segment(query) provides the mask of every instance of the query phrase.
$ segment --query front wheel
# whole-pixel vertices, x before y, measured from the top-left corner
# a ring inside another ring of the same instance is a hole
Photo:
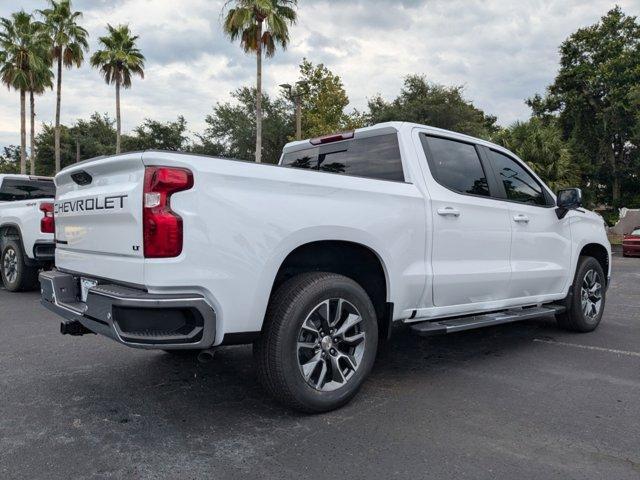
[[[270,301],[261,338],[254,344],[254,354],[261,382],[272,395],[291,407],[306,412],[325,412],[346,404],[356,394],[372,367],[375,359],[378,340],[378,331],[375,310],[369,297],[359,284],[346,277],[331,273],[314,272],[299,275],[285,282],[277,291]]]
[[[605,306],[606,294],[606,276],[600,263],[594,257],[584,256],[579,258],[573,285],[573,296],[567,304],[567,311],[557,316],[558,324],[564,329],[576,332],[591,332],[597,328],[601,320]]]

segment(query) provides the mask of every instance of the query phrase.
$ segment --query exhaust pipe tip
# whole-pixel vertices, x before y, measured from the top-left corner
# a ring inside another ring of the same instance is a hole
[[[215,350],[211,349],[206,349],[208,350],[203,350],[198,353],[197,358],[198,362],[205,364],[211,362],[214,358]]]

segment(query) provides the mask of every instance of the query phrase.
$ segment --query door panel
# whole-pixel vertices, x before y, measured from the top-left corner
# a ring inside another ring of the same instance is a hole
[[[432,257],[433,279],[433,297],[435,306],[447,306],[507,299],[509,294],[509,283],[511,271],[509,257],[511,238],[511,227],[509,221],[509,208],[494,200],[463,196],[446,190],[440,186],[432,195],[432,218],[434,227]],[[439,214],[447,209],[455,209],[460,213],[456,216]]]
[[[512,273],[510,289],[510,297],[517,298],[537,295],[554,294],[562,292],[567,278],[571,262],[571,242],[570,225],[567,218],[558,221],[554,208],[544,208],[527,205],[517,205],[513,204],[511,210],[513,226],[511,253],[511,263]]]
[[[570,276],[569,271],[571,263],[571,233],[568,219],[559,220],[553,207],[553,199],[529,170],[521,163],[501,152],[489,149],[485,151],[505,199],[504,204],[510,206],[510,219],[512,223],[512,236],[510,260],[512,273],[509,294],[512,299],[539,295],[556,294],[562,292],[566,281]]]
[[[432,282],[433,302],[437,307],[486,302],[507,299],[509,294],[511,229],[509,205],[504,202],[490,198],[490,187],[495,183],[486,174],[476,147],[472,144],[454,140],[421,134],[420,138],[428,163],[431,179],[428,183],[431,203],[432,237],[431,261],[433,278]]]

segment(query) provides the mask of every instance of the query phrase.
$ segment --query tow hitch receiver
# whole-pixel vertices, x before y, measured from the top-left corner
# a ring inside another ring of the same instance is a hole
[[[80,336],[88,334],[96,334],[84,326],[77,320],[67,320],[60,323],[60,331],[62,335]]]

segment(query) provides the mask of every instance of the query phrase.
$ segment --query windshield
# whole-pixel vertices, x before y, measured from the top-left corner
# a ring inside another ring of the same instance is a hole
[[[53,180],[14,179],[4,179],[0,188],[0,201],[16,201],[36,199],[51,198],[55,197],[55,186]]]
[[[638,228],[631,232],[631,235],[638,236],[640,236],[640,228]]]

